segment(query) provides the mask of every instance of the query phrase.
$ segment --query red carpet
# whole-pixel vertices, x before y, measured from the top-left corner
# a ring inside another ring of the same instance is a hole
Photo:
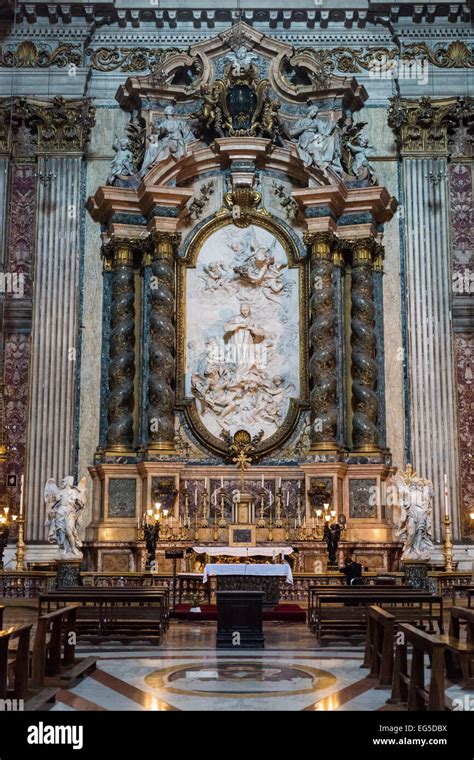
[[[306,611],[297,605],[285,604],[263,610],[263,621],[306,622]],[[193,621],[197,622],[202,621],[217,621],[217,609],[216,605],[201,605],[201,612],[198,613],[190,612],[191,604],[181,604],[176,606],[175,612],[171,613],[171,617],[175,619]]]

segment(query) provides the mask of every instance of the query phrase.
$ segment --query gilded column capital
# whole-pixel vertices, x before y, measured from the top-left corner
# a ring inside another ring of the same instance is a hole
[[[376,242],[373,238],[367,237],[354,240],[349,243],[352,251],[352,266],[373,266],[374,262],[374,254],[376,246]]]
[[[401,153],[405,155],[422,156],[447,156],[450,150],[449,141],[449,133],[462,124],[466,124],[472,120],[473,112],[473,105],[472,98],[463,99],[459,97],[455,97],[440,99],[433,99],[428,96],[424,96],[420,99],[414,99],[394,97],[390,99],[390,105],[387,118],[388,124],[395,132]]]
[[[310,249],[310,253],[313,258],[325,259],[330,260],[333,258],[333,250],[337,241],[337,239],[333,232],[325,231],[319,231],[321,232],[305,233],[304,236],[304,242]]]
[[[153,259],[165,257],[173,257],[181,239],[181,233],[162,231],[155,231],[152,236],[152,251],[151,255]]]
[[[102,246],[102,255],[104,263],[104,271],[111,271],[120,267],[133,267],[134,263],[134,252],[135,242],[131,239],[113,239]]]

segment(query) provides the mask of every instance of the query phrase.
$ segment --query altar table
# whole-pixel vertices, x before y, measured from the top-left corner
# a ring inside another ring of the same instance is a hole
[[[279,598],[279,580],[282,576],[289,585],[293,583],[292,571],[289,565],[285,564],[207,564],[204,569],[203,582],[205,584],[210,576],[217,576],[217,591],[264,591],[264,606],[272,606],[278,604]]]

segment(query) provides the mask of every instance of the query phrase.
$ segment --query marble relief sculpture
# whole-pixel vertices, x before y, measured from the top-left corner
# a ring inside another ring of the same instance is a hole
[[[203,247],[195,269],[188,271],[188,313],[200,313],[200,322],[189,319],[187,325],[187,392],[196,399],[198,413],[206,426],[213,434],[220,436],[223,431],[234,433],[237,428],[244,427],[253,435],[263,429],[265,435],[271,435],[282,423],[288,408],[289,399],[299,393],[298,286],[295,271],[289,269],[284,250],[271,233],[252,226],[237,234],[222,228],[207,240]],[[296,352],[295,362],[288,360]],[[200,307],[193,305],[195,298]]]
[[[243,45],[240,45],[225,56],[224,61],[229,61],[231,65],[231,74],[235,77],[241,77],[248,73],[251,69],[254,61],[258,61],[258,56]]]
[[[295,125],[288,130],[290,137],[297,140],[298,153],[306,168],[312,166],[321,170],[325,176],[329,166],[342,176],[340,133],[337,121],[333,116],[329,118],[321,117],[319,106],[313,105],[309,107],[307,115],[297,121]]]
[[[66,476],[62,481],[59,489],[54,479],[50,478],[45,485],[44,496],[46,508],[46,517],[45,526],[48,531],[48,542],[55,544],[59,547],[61,559],[79,559],[83,556],[80,549],[82,542],[78,533],[79,519],[85,507],[86,495],[86,479],[82,478],[78,485],[74,487],[74,477]]]
[[[166,159],[171,155],[178,161],[186,152],[187,144],[195,138],[189,124],[184,120],[175,117],[175,111],[174,106],[170,105],[165,108],[164,113],[165,118],[162,120],[157,119],[154,121],[152,134],[148,137],[148,145],[145,151],[142,166],[139,174],[143,177],[149,171],[152,166]]]
[[[402,540],[404,544],[401,560],[426,560],[430,558],[433,547],[432,534],[432,517],[433,485],[431,481],[418,477],[409,464],[405,472],[398,471],[391,481],[397,486],[399,495],[400,515],[397,534]]]

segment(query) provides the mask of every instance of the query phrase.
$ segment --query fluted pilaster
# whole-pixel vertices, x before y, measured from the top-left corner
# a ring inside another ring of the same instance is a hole
[[[148,450],[174,451],[175,350],[175,327],[174,323],[175,303],[175,248],[180,239],[177,233],[157,232],[154,236],[151,263],[150,302],[150,331],[148,397]]]
[[[378,400],[376,392],[377,388],[378,371],[376,357],[375,310],[374,299],[373,264],[374,240],[367,238],[353,242],[351,301],[351,312],[352,406],[353,410],[352,429],[352,442],[355,449],[361,451],[369,451],[378,450],[379,436],[377,425],[378,419]]]
[[[134,443],[133,422],[135,364],[135,297],[132,241],[116,240],[111,243],[110,265],[112,272],[112,291],[109,344],[109,364],[108,377],[109,389],[107,403],[107,428],[106,441],[107,449],[111,451],[130,451]]]
[[[309,366],[309,373],[311,381],[310,399],[311,413],[311,438],[313,450],[337,450],[337,399],[336,348],[336,319],[333,277],[334,260],[333,255],[334,237],[331,233],[321,232],[307,236],[306,242],[310,244],[310,313],[311,317],[309,335],[311,351]]]

